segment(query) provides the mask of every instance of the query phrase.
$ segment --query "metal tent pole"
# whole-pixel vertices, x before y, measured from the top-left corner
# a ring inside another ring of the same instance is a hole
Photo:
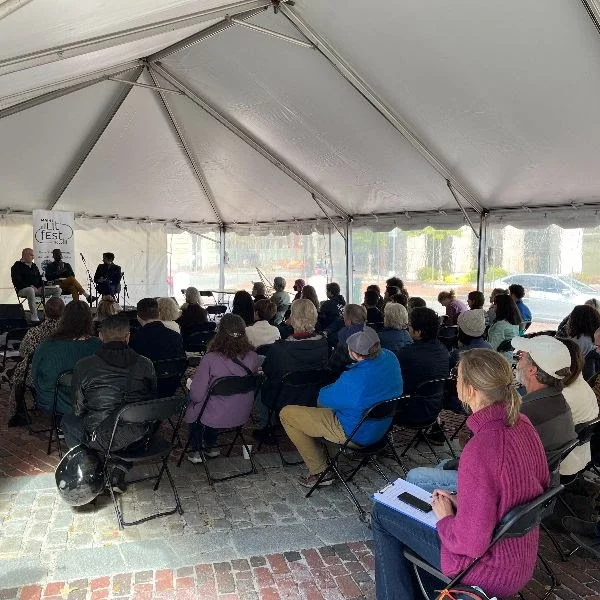
[[[224,291],[225,287],[225,263],[226,255],[225,251],[226,235],[225,226],[221,225],[219,229],[219,289]]]
[[[4,0],[4,2],[0,3],[0,21],[4,18],[28,4],[32,0]]]
[[[480,217],[480,221],[478,245],[478,256],[477,279],[477,290],[484,291],[485,275],[487,264],[486,258],[487,252],[487,245],[488,217],[487,213],[483,213]]]
[[[313,44],[345,79],[414,147],[443,178],[451,181],[454,188],[478,213],[482,212],[483,208],[473,192],[464,184],[450,170],[410,129],[408,125],[386,105],[383,101],[358,74],[349,63],[342,58],[333,47],[320,36],[288,5],[282,2],[279,6],[281,13]]]
[[[347,303],[352,303],[353,299],[353,273],[354,269],[353,262],[352,233],[352,220],[350,218],[345,226],[345,234],[346,232],[345,241],[346,267],[346,297]]]

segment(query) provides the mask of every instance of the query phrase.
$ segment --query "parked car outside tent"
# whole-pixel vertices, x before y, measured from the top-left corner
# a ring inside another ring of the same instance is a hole
[[[551,275],[523,273],[508,275],[492,282],[491,288],[507,288],[513,284],[521,284],[525,289],[526,295],[523,302],[532,310],[533,322],[540,321],[551,323],[559,323],[564,317],[570,313],[574,306],[582,304],[587,300],[600,294],[600,291],[567,275]]]

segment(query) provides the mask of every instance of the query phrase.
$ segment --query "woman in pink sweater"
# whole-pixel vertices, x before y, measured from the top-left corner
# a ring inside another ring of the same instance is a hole
[[[491,350],[477,349],[463,353],[459,364],[457,386],[459,398],[473,411],[466,424],[474,434],[461,455],[458,472],[457,497],[439,489],[433,492],[432,507],[439,520],[435,530],[381,504],[375,504],[372,517],[376,563],[376,588],[378,600],[406,600],[417,597],[412,568],[403,556],[403,549],[408,548],[450,577],[456,576],[474,558],[482,554],[490,542],[495,528],[504,515],[512,509],[541,495],[549,485],[550,477],[544,449],[536,431],[527,417],[519,414],[520,398],[514,387],[511,369],[503,356]],[[462,583],[481,586],[487,594],[502,597],[511,596],[523,588],[532,576],[537,556],[539,530],[535,529],[522,537],[505,539],[494,546],[467,575]]]

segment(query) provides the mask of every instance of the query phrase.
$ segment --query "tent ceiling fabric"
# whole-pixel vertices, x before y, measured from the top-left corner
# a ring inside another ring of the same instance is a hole
[[[304,187],[313,188],[357,220],[385,228],[403,221],[461,225],[465,220],[440,173],[317,51],[235,25],[165,57],[160,65],[264,149],[270,161],[183,95],[163,94],[183,140],[176,134],[158,92],[134,86],[55,206],[81,213],[205,223],[207,228],[219,223],[208,194],[225,224],[318,219],[320,229],[327,218]],[[465,183],[495,220],[528,223],[549,218],[553,206],[600,203],[600,124],[597,107],[600,93],[600,37],[581,2],[514,0],[490,4],[477,0],[389,2],[375,5],[359,0],[297,0],[291,9],[340,55],[382,100],[461,182]],[[193,21],[180,19],[214,9],[235,13],[263,5],[260,1],[186,0],[55,0],[29,3],[0,20],[0,74],[0,95],[0,110],[101,73],[103,69],[145,58],[218,22],[204,13]],[[0,207],[26,210],[49,205],[57,185],[77,162],[77,154],[127,84],[103,82],[0,119],[0,175],[4,184]],[[302,40],[303,36],[282,14],[267,10],[247,22]],[[102,38],[104,46],[86,46],[78,56],[42,55],[44,50]],[[593,207],[557,211],[555,218],[578,224]],[[276,166],[279,159],[307,184],[300,185]],[[143,32],[137,29],[174,19],[173,26]],[[2,71],[2,62],[17,57],[23,62]],[[521,206],[544,206],[540,211],[505,210]],[[153,81],[145,71],[138,81],[151,85]],[[158,85],[173,88],[163,77],[155,75]],[[33,68],[27,55],[43,56]],[[114,35],[114,45],[109,48],[106,36]]]

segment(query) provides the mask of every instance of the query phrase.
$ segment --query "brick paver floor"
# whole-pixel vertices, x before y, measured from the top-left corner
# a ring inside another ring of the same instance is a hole
[[[52,473],[58,460],[55,454],[45,455],[46,436],[32,436],[26,428],[5,428],[9,409],[4,386],[0,395],[0,600],[53,598],[66,600],[117,598],[154,599],[179,598],[266,599],[313,599],[374,598],[374,560],[371,551],[370,530],[359,521],[354,508],[340,485],[320,490],[311,499],[304,499],[304,491],[295,481],[302,467],[283,467],[277,454],[269,451],[257,454],[258,474],[209,487],[201,466],[194,466],[185,461],[181,468],[172,467],[185,512],[118,531],[109,497],[103,496],[94,504],[74,510],[58,498]],[[597,598],[600,594],[600,563],[577,555],[567,563],[561,563],[546,536],[541,534],[541,550],[563,583],[555,598]],[[147,484],[133,484],[121,500],[130,519],[173,501],[168,487],[163,484],[155,494]],[[379,475],[368,470],[357,476],[354,488],[361,503],[368,508],[370,494],[382,484]],[[220,474],[248,466],[237,447],[232,458],[211,460],[211,469]],[[538,570],[524,594],[528,598],[543,597],[548,582],[544,572]],[[411,452],[406,467],[431,464],[433,458],[421,447],[418,452]],[[383,460],[391,478],[400,475],[394,462]],[[565,548],[571,547],[569,538],[559,537]]]

